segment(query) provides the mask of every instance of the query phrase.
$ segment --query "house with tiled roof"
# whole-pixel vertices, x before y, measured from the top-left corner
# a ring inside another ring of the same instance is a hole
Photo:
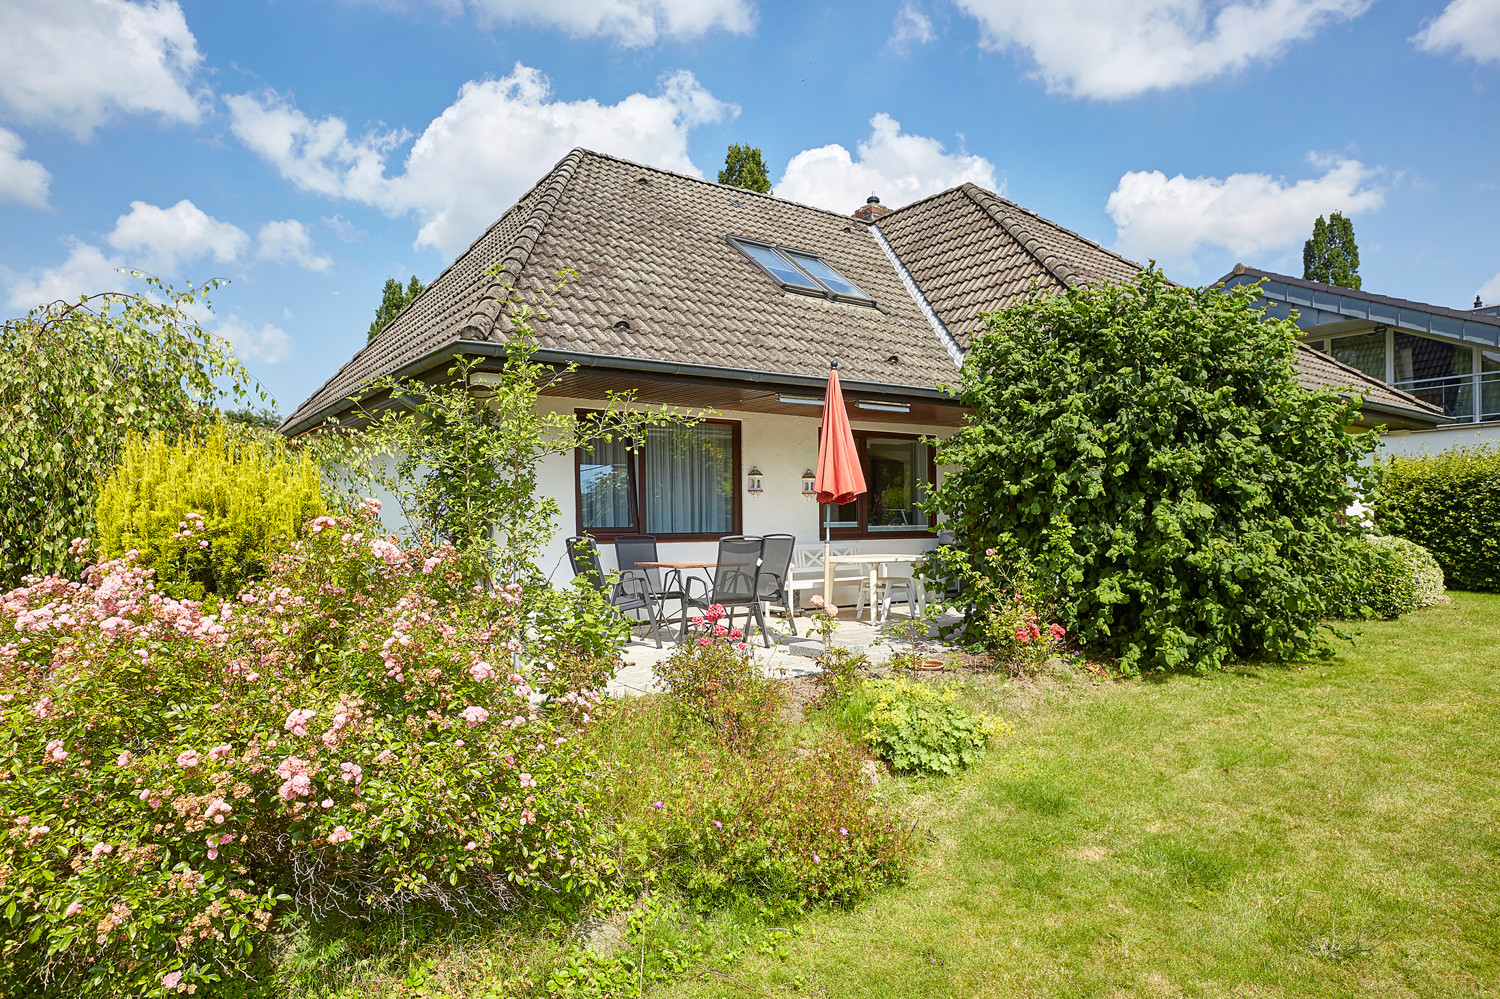
[[[505,303],[517,294],[546,293],[545,316],[535,323],[539,361],[569,368],[545,403],[558,411],[588,412],[610,393],[632,390],[641,403],[710,408],[717,414],[696,427],[688,444],[664,431],[634,451],[601,449],[544,467],[540,480],[565,513],[545,568],[562,559],[562,536],[589,533],[605,543],[618,534],[652,533],[677,558],[711,557],[714,540],[725,534],[790,532],[811,543],[823,534],[902,553],[930,547],[933,533],[917,502],[938,474],[924,437],[943,437],[961,424],[964,412],[942,386],[954,382],[970,338],[983,329],[983,313],[1013,304],[1034,288],[1059,291],[1095,281],[1131,281],[1141,266],[973,184],[965,184],[890,212],[873,199],[849,216],[581,150],[569,154],[285,421],[283,433],[300,435],[350,411],[350,397],[380,376],[439,377],[457,353],[498,363],[507,334]],[[870,492],[845,507],[819,509],[807,492],[816,458],[823,389],[831,360],[836,360]],[[1310,348],[1300,348],[1297,362],[1303,384],[1361,392],[1366,422],[1425,428],[1443,420],[1441,411]],[[576,274],[553,290],[564,268]]]
[[[1258,283],[1267,316],[1293,319],[1302,331],[1302,344],[1317,351],[1316,363],[1351,368],[1406,397],[1414,397],[1440,410],[1444,418],[1439,425],[1423,427],[1395,423],[1383,439],[1384,451],[1401,454],[1437,453],[1462,444],[1500,443],[1500,310],[1476,300],[1472,309],[1456,309],[1317,282],[1240,265],[1220,280],[1226,287]],[[1366,388],[1367,409],[1386,401],[1377,390]]]

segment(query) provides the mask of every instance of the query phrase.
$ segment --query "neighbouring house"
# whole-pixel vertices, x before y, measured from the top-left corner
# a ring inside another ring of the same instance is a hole
[[[664,430],[633,452],[606,448],[549,463],[539,478],[565,514],[541,567],[566,579],[564,538],[589,533],[604,546],[619,534],[652,533],[671,559],[712,558],[716,539],[727,534],[789,532],[811,545],[828,525],[834,539],[859,544],[865,552],[917,553],[933,545],[933,530],[918,503],[939,473],[924,437],[944,437],[961,424],[964,412],[941,386],[954,381],[970,337],[983,327],[982,313],[1009,305],[1034,288],[1055,292],[1090,282],[1131,280],[1139,265],[970,183],[891,211],[873,199],[849,216],[581,150],[571,152],[285,422],[283,433],[301,435],[350,410],[349,397],[378,376],[438,377],[457,353],[493,359],[504,350],[506,301],[513,291],[550,290],[565,267],[577,273],[554,293],[537,328],[542,362],[576,366],[546,406],[586,413],[609,393],[633,389],[640,403],[712,408],[718,413],[683,437]],[[869,490],[853,504],[819,509],[810,494],[826,375],[836,359]],[[1358,390],[1366,400],[1365,422],[1427,428],[1443,419],[1438,410],[1309,348],[1300,348],[1297,364],[1304,384]]]
[[[1500,442],[1500,309],[1477,300],[1473,309],[1453,309],[1315,282],[1239,265],[1221,280],[1227,286],[1262,281],[1261,296],[1269,315],[1280,318],[1292,315],[1303,332],[1302,342],[1328,357],[1442,411],[1442,425],[1420,427],[1393,420],[1382,444],[1386,453],[1407,454],[1435,453],[1463,444]],[[1375,409],[1373,396],[1366,408]]]

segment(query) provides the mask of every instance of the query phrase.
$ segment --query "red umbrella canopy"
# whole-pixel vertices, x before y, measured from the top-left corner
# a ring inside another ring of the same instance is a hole
[[[824,411],[815,486],[817,501],[821,504],[845,504],[866,491],[866,486],[843,398],[837,370],[837,361],[831,367],[825,396]]]

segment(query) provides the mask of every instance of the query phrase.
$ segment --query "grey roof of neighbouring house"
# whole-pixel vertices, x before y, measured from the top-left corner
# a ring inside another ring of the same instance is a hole
[[[347,408],[347,400],[370,381],[448,359],[467,345],[502,343],[507,331],[506,303],[512,295],[544,294],[547,314],[534,324],[540,348],[561,355],[591,355],[624,365],[687,365],[796,379],[821,378],[834,357],[846,382],[932,393],[938,384],[953,381],[957,370],[942,337],[949,335],[962,346],[979,327],[979,313],[1012,304],[1033,289],[1059,290],[1098,280],[1130,281],[1140,266],[971,183],[898,209],[871,224],[836,213],[579,149],[568,155],[285,421],[282,432],[298,433]],[[874,298],[874,306],[847,304],[785,292],[727,240],[733,235],[815,252]],[[1355,383],[1370,399],[1381,385],[1358,372],[1298,358],[1303,380],[1339,388]],[[1390,389],[1394,404],[1424,412],[1426,405]],[[578,272],[559,289],[553,288],[564,267]],[[900,262],[894,265],[881,244],[882,236]]]

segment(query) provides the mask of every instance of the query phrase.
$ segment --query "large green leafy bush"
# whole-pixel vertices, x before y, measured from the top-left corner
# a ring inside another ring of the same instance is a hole
[[[1445,575],[1448,585],[1467,590],[1500,591],[1500,445],[1464,447],[1425,457],[1393,457],[1385,463],[1380,502],[1376,508],[1376,523],[1389,532],[1415,541],[1433,554]]]
[[[1423,547],[1407,539],[1391,536],[1370,536],[1350,552],[1356,568],[1349,588],[1335,591],[1330,599],[1328,613],[1331,618],[1355,619],[1363,617],[1394,619],[1418,609],[1433,606],[1444,599],[1444,574],[1434,557]]]
[[[101,558],[114,559],[134,549],[139,565],[155,570],[157,586],[174,597],[199,599],[208,594],[233,597],[250,581],[263,575],[274,557],[286,551],[306,523],[324,512],[318,469],[306,452],[293,457],[280,437],[259,435],[223,422],[186,434],[174,443],[159,431],[146,438],[136,434],[127,438],[119,463],[101,485],[96,518],[98,552]]]
[[[1358,401],[1299,387],[1292,366],[1296,327],[1254,309],[1255,289],[1178,288],[1150,270],[1128,285],[1103,284],[1043,296],[987,317],[987,330],[975,339],[961,375],[959,397],[973,412],[969,424],[940,445],[936,461],[957,467],[937,488],[932,506],[959,531],[962,549],[972,555],[1008,538],[1042,561],[1059,531],[1071,531],[1068,556],[1056,566],[1057,616],[1070,634],[1101,654],[1117,657],[1122,668],[1213,667],[1229,659],[1296,656],[1322,648],[1327,589],[1352,571],[1346,552],[1359,530],[1342,516],[1370,475],[1359,463],[1375,441],[1344,431],[1358,411]]]

